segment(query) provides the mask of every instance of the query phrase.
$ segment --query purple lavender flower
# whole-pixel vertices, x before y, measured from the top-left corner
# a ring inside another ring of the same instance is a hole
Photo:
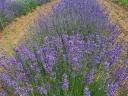
[[[119,85],[117,84],[119,83],[110,83],[112,84],[108,84],[107,89],[107,96],[115,96],[116,91]]]
[[[51,49],[53,48],[49,48],[49,44],[45,49],[42,49],[46,51],[42,51],[41,56],[40,57],[42,62],[44,62],[43,66],[46,71],[46,72],[51,73],[52,73],[53,67],[53,66],[55,63],[55,54],[54,50]]]
[[[18,63],[17,62],[17,61],[15,57],[11,57],[9,61],[10,61],[10,62],[13,66]]]
[[[46,71],[46,72],[51,73],[52,73],[52,65],[48,64],[44,64],[43,66]]]
[[[84,96],[91,96],[89,89],[86,85],[83,90],[84,94]]]
[[[40,86],[37,88],[39,92],[39,93],[43,95],[43,94],[46,95],[48,94],[48,91],[49,87],[48,89],[49,85],[47,83],[43,83],[42,86]]]
[[[17,89],[15,91],[15,95],[26,96],[28,96],[28,92],[27,88],[23,87],[16,86],[18,87],[14,88]]]
[[[17,65],[17,70],[20,71],[20,70],[23,71],[23,64],[19,63]]]
[[[87,84],[91,84],[93,82],[94,72],[95,71],[91,71],[87,73],[85,77],[85,79],[87,83]]]
[[[63,74],[61,84],[61,86],[64,91],[68,90],[69,86],[68,78],[67,74]]]
[[[121,45],[120,44],[116,44],[112,50],[111,48],[108,52],[107,50],[106,57],[107,55],[107,60],[104,65],[105,69],[108,70],[110,66],[114,63],[119,56],[121,51]]]
[[[83,52],[84,48],[84,42],[80,36],[82,35],[77,35],[79,34],[71,36],[65,37],[64,36],[65,40],[64,38],[66,44],[65,44],[67,52],[68,58],[70,59],[68,59],[70,64],[71,64],[73,70],[76,71],[80,71],[81,67],[81,64],[80,64],[83,59],[84,55],[84,50]]]
[[[119,80],[123,77],[125,70],[124,68],[118,68],[115,72],[115,74],[114,75],[116,80]]]
[[[0,90],[0,96],[6,96],[6,92],[4,90]]]
[[[106,61],[104,64],[104,67],[106,71],[108,71],[111,64],[111,63]]]
[[[42,86],[37,88],[40,94],[43,94],[43,87]]]

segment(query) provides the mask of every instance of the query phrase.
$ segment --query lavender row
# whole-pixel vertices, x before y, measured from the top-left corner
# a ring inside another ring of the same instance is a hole
[[[7,24],[7,23],[11,21],[18,16],[24,15],[28,12],[32,10],[32,9],[41,4],[48,2],[50,0],[0,0],[0,30],[2,30]]]

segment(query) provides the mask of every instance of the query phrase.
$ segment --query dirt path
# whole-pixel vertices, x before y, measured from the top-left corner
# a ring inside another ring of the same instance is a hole
[[[121,7],[113,3],[109,0],[97,0],[99,1],[99,5],[100,3],[102,7],[105,8],[106,11],[110,18],[110,22],[111,22],[117,25],[122,31],[121,36],[120,34],[119,39],[123,39],[124,41],[128,42],[128,11],[127,11]]]
[[[11,54],[11,47],[18,44],[18,42],[22,40],[23,38],[24,40],[25,34],[27,31],[29,26],[32,22],[34,18],[36,18],[38,13],[41,11],[45,14],[43,15],[47,15],[50,11],[50,10],[52,7],[52,6],[56,4],[59,0],[52,0],[52,1],[46,4],[44,4],[41,6],[39,6],[30,13],[27,14],[27,15],[19,17],[20,18],[16,18],[16,20],[12,22],[4,29],[2,33],[0,31],[0,48],[2,48],[6,50],[7,52],[7,53]]]

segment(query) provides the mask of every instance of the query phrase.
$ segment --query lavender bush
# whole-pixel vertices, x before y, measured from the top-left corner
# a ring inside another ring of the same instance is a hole
[[[128,76],[127,69],[128,71],[127,60],[128,56],[127,43],[121,42],[116,42],[116,39],[120,32],[115,25],[109,23],[107,18],[98,4],[95,0],[61,0],[53,9],[49,16],[45,18],[40,12],[39,17],[30,30],[29,37],[25,43],[21,43],[18,48],[14,48],[14,54],[13,56],[3,60],[0,63],[3,71],[0,72],[2,89],[0,91],[1,96],[18,96],[16,95],[23,96],[127,96],[128,92]]]
[[[0,30],[1,30],[8,24],[6,23],[11,21],[18,16],[24,15],[29,12],[33,10],[32,9],[41,4],[48,2],[50,0],[0,0]]]
[[[122,64],[122,62],[117,61],[121,57],[120,50],[120,46],[119,44],[115,44],[113,48],[114,49],[105,50],[100,54],[98,54],[101,57],[97,59],[94,58],[96,54],[94,52],[94,48],[96,52],[97,51],[98,51],[97,45],[90,46],[90,40],[87,42],[83,40],[83,36],[78,34],[74,35],[70,35],[72,36],[64,35],[63,34],[62,38],[58,36],[59,37],[45,37],[42,46],[38,46],[33,48],[27,48],[24,44],[20,44],[18,48],[14,48],[15,54],[15,56],[13,56],[7,59],[7,65],[1,62],[1,65],[4,71],[5,72],[1,72],[1,85],[3,89],[1,90],[1,94],[7,94],[4,96],[9,96],[9,94],[13,95],[28,96],[40,96],[44,95],[49,96],[107,96],[117,96],[116,93],[121,94],[124,94],[124,96],[127,94],[127,89],[126,91],[127,85],[127,76],[126,69],[127,71],[127,66]],[[112,56],[108,56],[108,54],[112,54],[110,53],[114,54]],[[105,46],[103,46],[103,49],[106,49]],[[127,55],[126,57],[123,58],[127,58]],[[121,64],[120,63],[123,65],[119,66]],[[121,93],[120,92],[119,90],[121,90]],[[63,43],[62,41],[63,38]],[[123,95],[118,95],[121,96]]]

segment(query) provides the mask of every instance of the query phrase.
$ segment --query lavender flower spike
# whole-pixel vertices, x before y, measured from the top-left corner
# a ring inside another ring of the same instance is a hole
[[[84,90],[84,96],[91,96],[90,93],[89,89],[87,89],[89,88],[85,86],[83,92]]]
[[[95,71],[91,71],[87,73],[85,77],[85,79],[87,83],[87,84],[91,84],[93,82],[94,72]]]
[[[62,85],[62,89],[64,90],[68,90],[69,85],[68,81],[68,77],[67,74],[63,74],[62,79],[62,83],[61,81]]]
[[[118,83],[110,83],[112,84],[108,84],[107,91],[107,96],[115,96],[115,93],[118,87]]]

